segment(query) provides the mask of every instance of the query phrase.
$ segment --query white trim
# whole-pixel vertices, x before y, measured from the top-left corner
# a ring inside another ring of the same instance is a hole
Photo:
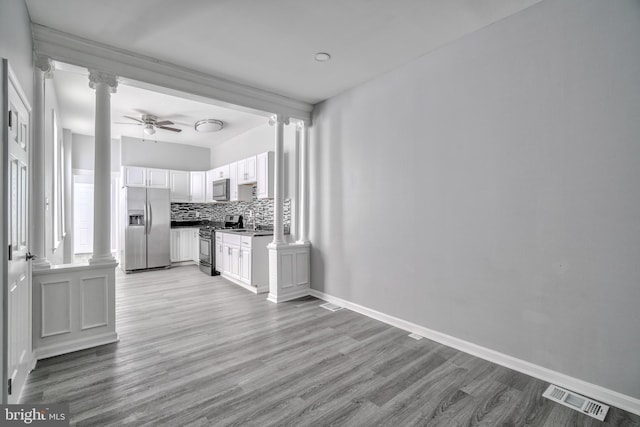
[[[288,301],[296,299],[310,295],[308,287],[303,289],[296,290],[293,292],[291,292],[284,295],[280,294],[278,295],[274,295],[270,293],[267,298],[268,301],[275,303],[279,303]]]
[[[41,331],[40,338],[44,338],[52,336],[71,333],[71,312],[72,308],[71,293],[71,280],[60,280],[56,281],[40,282],[40,303]],[[52,285],[58,285],[61,284],[66,284],[66,297],[68,305],[66,315],[66,323],[67,321],[66,329],[62,329],[57,331],[53,331],[45,332],[46,328],[46,321],[48,320],[45,315],[45,308],[50,306],[48,301],[45,301],[45,286]]]
[[[41,347],[34,352],[35,359],[39,360],[51,357],[69,353],[111,343],[118,342],[119,338],[117,332],[108,332],[98,335],[92,335],[85,338],[81,338],[70,341],[60,342],[50,345]]]
[[[217,100],[219,105],[238,109],[238,105],[254,112],[269,113],[277,112],[295,118],[310,120],[313,105],[260,89],[237,83],[153,58],[99,43],[33,23],[32,32],[34,44],[34,51],[37,55],[83,67],[99,70],[125,78],[127,84],[148,88],[148,84],[156,86],[156,90],[163,88],[170,89],[166,93],[177,91],[192,95],[194,100],[208,101]]]
[[[243,282],[241,280],[231,276],[225,273],[221,273],[220,276],[221,277],[247,290],[255,294],[262,293],[258,291],[258,288]]]
[[[316,290],[310,289],[310,295],[407,331],[412,332],[439,343],[542,380],[552,383],[640,416],[640,400],[623,394],[549,369],[464,340],[441,333],[407,321]]]
[[[109,315],[108,304],[108,276],[106,275],[99,276],[81,277],[79,281],[80,285],[80,289],[81,311],[81,330],[85,330],[103,326],[108,326],[108,319]],[[102,322],[91,324],[85,324],[85,288],[86,282],[95,279],[102,279],[102,283],[104,290],[104,312],[105,318]]]

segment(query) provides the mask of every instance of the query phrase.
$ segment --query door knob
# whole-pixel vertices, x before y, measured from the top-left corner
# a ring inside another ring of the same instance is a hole
[[[37,255],[30,253],[32,252],[27,252],[25,256],[26,260],[28,261],[32,259],[36,259],[37,257]]]

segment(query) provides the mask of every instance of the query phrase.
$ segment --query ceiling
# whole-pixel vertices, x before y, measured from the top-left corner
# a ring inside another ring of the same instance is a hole
[[[258,126],[264,125],[269,121],[266,117],[229,109],[206,103],[123,84],[119,84],[116,93],[111,96],[112,137],[130,136],[143,139],[185,144],[210,148]],[[94,135],[95,101],[95,91],[89,88],[88,70],[82,68],[56,62],[53,80],[61,112],[60,116],[63,128],[69,129],[78,134]],[[170,120],[183,132],[177,133],[159,129],[151,136],[144,134],[143,127],[133,124],[119,124],[119,122],[137,123],[123,116],[140,117],[141,114],[154,114],[161,120]],[[195,122],[204,119],[215,119],[224,122],[223,130],[213,133],[199,133],[194,130]]]
[[[531,6],[541,0],[268,0],[108,0],[25,0],[33,22],[78,36],[216,76],[310,103],[316,103],[395,68],[463,36]],[[313,59],[314,53],[329,52],[333,58],[327,62],[318,62]]]
[[[31,20],[35,23],[101,43],[302,101],[314,104],[402,65],[463,36],[520,11],[542,0],[313,0],[135,0],[26,0]],[[241,110],[231,110],[206,102],[193,101],[194,97],[163,90],[155,91],[147,85],[129,81],[120,84],[116,94],[112,96],[112,137],[126,136],[208,147],[212,147],[251,129],[266,123],[266,118]],[[87,69],[57,63],[54,78],[63,127],[80,134],[93,135],[95,94],[88,86]],[[160,120],[172,120],[182,133],[159,130],[151,137],[144,134],[141,126],[116,124],[129,121],[123,115],[138,116],[145,113],[158,116]],[[221,132],[202,134],[193,129],[194,122],[204,119],[220,119],[226,124]],[[332,56],[329,62],[316,62],[313,57],[316,52],[327,52]]]

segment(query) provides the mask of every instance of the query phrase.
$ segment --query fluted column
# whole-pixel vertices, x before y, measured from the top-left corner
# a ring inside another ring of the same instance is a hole
[[[32,184],[31,189],[31,251],[38,257],[33,260],[32,264],[33,270],[43,270],[51,268],[51,262],[46,258],[45,219],[46,208],[45,193],[45,87],[45,79],[52,78],[54,68],[51,60],[46,57],[35,57],[35,87],[34,93],[35,107],[33,111],[34,136],[31,147],[32,153],[31,180]]]
[[[274,237],[271,245],[277,245],[285,243],[284,232],[283,214],[284,198],[284,141],[283,126],[289,123],[289,118],[277,113],[270,121],[270,124],[275,125],[275,135],[274,194]]]
[[[95,121],[94,193],[94,230],[93,253],[89,262],[93,264],[112,263],[116,260],[111,253],[110,231],[111,221],[110,191],[111,179],[111,119],[110,94],[116,92],[117,78],[113,75],[90,69],[89,86],[95,90],[96,96]]]
[[[309,224],[308,211],[308,152],[307,148],[308,134],[308,128],[303,120],[298,123],[298,129],[300,137],[299,144],[300,149],[299,164],[299,186],[300,190],[299,197],[299,216],[298,214],[299,223],[298,232],[299,230],[298,242],[303,243],[308,243],[308,222]]]

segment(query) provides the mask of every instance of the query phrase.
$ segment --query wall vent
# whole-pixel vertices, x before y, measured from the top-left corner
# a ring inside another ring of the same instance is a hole
[[[420,340],[424,338],[424,337],[421,336],[417,334],[413,333],[409,334],[408,337],[409,337],[416,340]]]
[[[342,309],[344,308],[331,303],[326,303],[319,306],[321,307],[328,310],[334,312]]]
[[[543,394],[542,396],[568,407],[597,419],[603,422],[609,409],[609,406],[603,404],[575,393],[551,384]]]

